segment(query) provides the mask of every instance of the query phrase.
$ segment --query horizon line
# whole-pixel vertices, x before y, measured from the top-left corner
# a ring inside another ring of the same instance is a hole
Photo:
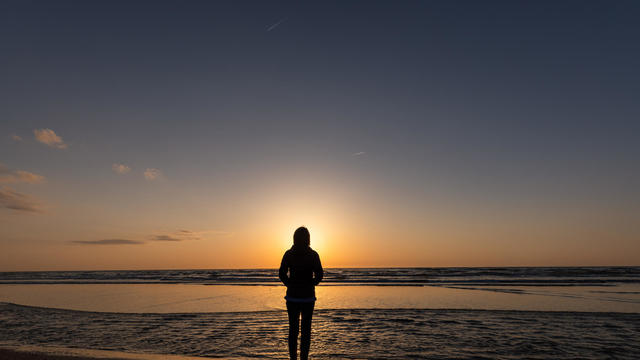
[[[628,267],[640,267],[640,265],[509,265],[507,266],[356,266],[339,266],[323,267],[325,269],[434,269],[457,268],[479,269],[486,268],[612,268],[617,267],[621,268]],[[0,270],[0,273],[31,272],[70,272],[117,271],[204,271],[227,270],[277,270],[277,267],[257,267],[253,268],[184,268],[144,269],[84,269],[46,270]]]

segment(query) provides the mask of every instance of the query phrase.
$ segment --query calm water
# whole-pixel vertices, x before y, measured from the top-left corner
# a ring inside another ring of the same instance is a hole
[[[318,299],[314,316],[312,353],[317,359],[494,358],[514,359],[545,358],[636,358],[640,351],[640,267],[602,268],[547,268],[329,269],[326,284],[317,288]],[[44,272],[0,273],[0,345],[38,345],[213,357],[286,358],[286,314],[284,310],[284,287],[278,285],[275,270],[174,270],[166,271]]]

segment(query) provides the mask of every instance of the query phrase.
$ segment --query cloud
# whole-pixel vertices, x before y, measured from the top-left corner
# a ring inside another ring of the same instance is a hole
[[[155,235],[151,235],[146,239],[150,241],[177,242],[188,240],[196,240],[201,238],[195,234],[198,233],[187,230],[179,230],[174,233]],[[70,241],[70,243],[85,245],[137,245],[148,244],[148,241],[116,238],[111,239],[89,240],[80,240]]]
[[[44,176],[33,173],[26,171],[20,170],[16,170],[15,173],[20,182],[23,182],[32,184],[41,183],[45,181],[45,180]]]
[[[148,241],[117,238],[94,240],[80,240],[70,241],[70,243],[85,245],[136,245],[149,244],[149,241],[174,242],[179,242],[187,240],[195,240],[200,239],[197,232],[186,230],[178,230],[178,231],[171,233],[155,235],[151,235],[147,237]]]
[[[361,156],[366,154],[366,152],[363,151],[359,152],[353,153],[350,155],[355,157],[357,156]]]
[[[179,238],[168,235],[157,235],[152,237],[152,240],[159,241],[180,241],[185,240],[180,238]]]
[[[144,171],[144,175],[147,180],[151,181],[155,180],[161,176],[162,174],[160,171],[160,170],[153,168],[148,168]]]
[[[124,164],[122,164],[114,163],[112,166],[112,170],[116,173],[120,174],[124,174],[128,173],[131,169],[130,167]]]
[[[144,244],[144,242],[142,241],[123,239],[103,239],[99,240],[83,240],[71,241],[72,243],[86,245],[133,245]]]
[[[184,229],[180,229],[176,231],[163,234],[152,235],[148,238],[153,241],[171,241],[175,242],[189,240],[196,240],[201,239],[202,232],[196,232]]]
[[[16,134],[11,134],[10,136],[12,140],[17,141],[22,141],[23,139],[22,137]]]
[[[0,208],[5,208],[10,209],[15,211],[32,212],[38,213],[43,211],[40,202],[36,199],[29,195],[18,192],[8,187],[4,186],[5,187],[0,187]]]
[[[43,176],[26,171],[21,170],[17,170],[13,172],[5,175],[0,175],[0,183],[26,183],[33,184],[45,182],[45,178]]]
[[[0,183],[27,183],[32,184],[41,183],[45,181],[45,177],[37,174],[22,170],[17,170],[13,171],[7,168],[7,167],[0,163]]]
[[[63,149],[67,148],[69,146],[62,139],[61,137],[56,134],[53,130],[49,129],[34,129],[34,135],[37,141],[54,148]]]

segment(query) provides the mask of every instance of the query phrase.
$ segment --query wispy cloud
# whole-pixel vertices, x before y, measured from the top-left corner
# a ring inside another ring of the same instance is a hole
[[[44,176],[32,173],[32,172],[21,170],[12,170],[0,163],[0,184],[25,183],[32,184],[36,184],[43,183],[45,180]]]
[[[266,31],[269,32],[273,30],[279,26],[280,25],[288,19],[286,18],[282,18],[282,19],[275,23],[267,27]]]
[[[113,163],[115,164],[112,165],[112,169],[115,173],[122,174],[126,174],[126,173],[130,172],[131,168],[128,166],[124,164]]]
[[[156,235],[152,237],[152,240],[159,241],[176,241],[174,242],[185,240],[180,238],[179,238],[169,235]]]
[[[22,137],[16,134],[11,134],[10,136],[12,140],[17,141],[22,141],[23,139]]]
[[[353,153],[350,155],[354,157],[365,155],[367,153],[363,151],[359,152]]]
[[[163,234],[156,234],[147,236],[144,240],[127,239],[121,238],[115,238],[95,240],[80,240],[70,241],[70,243],[85,245],[136,245],[149,244],[152,242],[178,242],[190,240],[197,240],[201,238],[200,235],[203,232],[180,229],[176,231]]]
[[[157,179],[162,176],[162,172],[161,174],[160,170],[153,168],[147,168],[144,172],[144,176],[146,180],[152,181]]]
[[[17,178],[18,182],[23,182],[32,184],[41,183],[45,181],[45,180],[44,176],[33,173],[26,171],[21,170],[17,170],[13,173],[15,173],[15,177]]]
[[[45,181],[45,177],[37,174],[22,170],[11,170],[7,168],[7,167],[0,163],[0,183],[27,183],[32,184],[41,183]]]
[[[61,137],[56,134],[53,130],[49,129],[35,129],[34,132],[35,139],[39,142],[54,148],[63,149],[67,148],[69,146],[62,139]]]
[[[190,240],[196,240],[201,239],[203,234],[207,232],[198,231],[194,231],[183,229],[179,229],[179,230],[162,234],[155,234],[150,236],[149,239],[153,241],[174,241],[174,242]]]
[[[143,241],[124,239],[102,239],[100,240],[83,240],[71,241],[72,243],[86,245],[135,245],[144,244]]]
[[[43,212],[41,203],[36,199],[29,195],[18,192],[8,187],[4,186],[0,188],[0,208],[4,208],[9,209],[16,211],[27,212],[32,212],[36,213]]]

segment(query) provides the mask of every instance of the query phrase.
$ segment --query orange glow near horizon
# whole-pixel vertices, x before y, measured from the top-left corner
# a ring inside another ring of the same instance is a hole
[[[147,202],[135,203],[130,207],[105,207],[111,200],[107,194],[97,194],[81,206],[72,198],[61,200],[58,207],[39,215],[5,217],[0,234],[2,245],[0,263],[2,271],[37,270],[207,269],[222,268],[277,268],[284,252],[291,247],[293,233],[298,226],[307,226],[311,235],[311,247],[318,252],[325,267],[547,266],[614,265],[637,265],[635,254],[638,249],[633,223],[615,222],[625,217],[603,216],[596,212],[561,208],[547,213],[497,207],[490,209],[480,204],[475,207],[450,201],[422,199],[417,195],[385,194],[384,189],[376,186],[355,184],[329,175],[297,177],[291,172],[284,171],[277,176],[263,181],[264,187],[239,196],[225,195],[213,200],[204,197],[186,205],[183,212],[164,207],[162,198],[148,197]],[[85,240],[122,239],[136,242],[131,244],[88,244]],[[192,189],[176,191],[173,196],[182,201]],[[610,239],[616,246],[603,245],[602,239]],[[615,239],[608,230],[615,227]],[[183,229],[192,233],[183,237]],[[10,242],[11,237],[23,240]]]

